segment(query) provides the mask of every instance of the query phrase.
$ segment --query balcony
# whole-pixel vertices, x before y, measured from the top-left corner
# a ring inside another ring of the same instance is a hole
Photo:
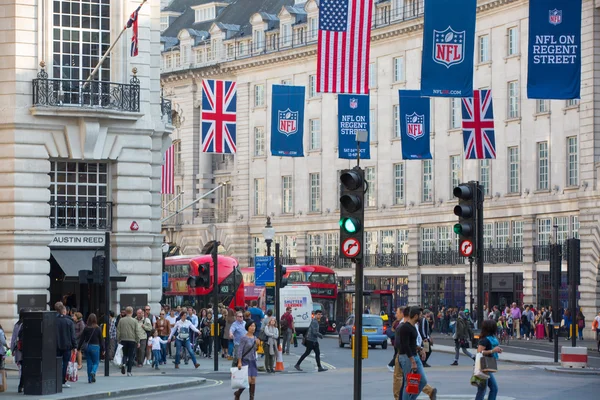
[[[546,261],[546,262],[550,261],[550,244],[543,245],[533,245],[533,252],[534,262],[542,262]],[[568,252],[567,254],[568,248],[566,244],[562,244],[562,248],[561,255],[563,261],[567,261]]]
[[[437,250],[422,251],[418,251],[418,265],[457,265],[464,264],[468,261],[468,257],[464,257],[456,250]],[[489,247],[483,249],[484,263],[489,264],[505,264],[522,263],[523,259],[523,247],[512,247],[508,246],[504,247],[498,247]]]
[[[51,229],[78,230],[99,230],[110,231],[112,228],[112,202],[73,201],[50,201],[50,219]]]
[[[364,254],[364,268],[399,268],[408,266],[408,253],[396,253],[384,254],[379,253],[375,254]],[[306,265],[321,265],[333,268],[352,268],[353,266],[350,260],[338,255],[320,255],[316,256],[308,256],[306,260]]]
[[[51,107],[61,109],[102,110],[111,111],[139,113],[140,109],[140,82],[136,75],[136,68],[129,84],[92,80],[93,81],[62,79],[49,79],[42,62],[42,68],[33,82],[33,108]]]

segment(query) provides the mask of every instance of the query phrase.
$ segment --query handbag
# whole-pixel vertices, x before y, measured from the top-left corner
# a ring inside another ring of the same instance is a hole
[[[298,341],[297,336],[294,332],[293,339],[293,343],[294,347],[298,347]]]
[[[482,358],[484,358],[482,353],[477,353],[476,355],[474,368],[473,377],[477,378],[481,380],[485,380],[489,378],[489,375],[486,375],[481,369],[481,362]],[[471,383],[473,384],[473,379],[471,379]]]
[[[70,382],[77,382],[78,378],[78,371],[76,361],[76,353],[72,352],[71,358],[67,366],[66,380]]]
[[[264,342],[268,341],[268,337],[265,332],[266,331],[262,330],[258,333],[257,337],[260,341]]]
[[[113,365],[120,367],[122,363],[123,357],[123,346],[120,344],[118,344],[115,354],[113,358]]]
[[[428,353],[430,350],[430,343],[426,341],[424,342],[423,343],[423,348],[426,353]]]
[[[94,329],[90,335],[90,336],[87,341],[82,346],[80,350],[83,354],[84,353],[87,351],[87,348],[91,339],[92,335],[95,331]]]
[[[491,373],[497,372],[498,369],[497,362],[496,358],[489,356],[485,356],[481,357],[481,370],[482,372]]]

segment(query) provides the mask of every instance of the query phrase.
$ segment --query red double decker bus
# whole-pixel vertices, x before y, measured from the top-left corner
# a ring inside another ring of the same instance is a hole
[[[168,273],[168,286],[164,292],[164,301],[171,306],[176,306],[184,304],[189,304],[199,308],[205,307],[214,301],[213,287],[214,268],[211,255],[194,255],[190,256],[175,256],[166,258],[164,272]],[[244,290],[244,281],[236,259],[232,257],[218,255],[219,302],[231,308],[245,305]],[[198,287],[194,289],[187,287],[187,281],[189,277],[198,275],[198,266],[205,263],[210,263],[211,284],[209,288]]]
[[[290,285],[305,285],[309,287],[312,296],[313,306],[315,309],[321,309],[328,323],[327,331],[335,332],[335,310],[338,291],[336,276],[334,271],[328,267],[316,265],[292,265],[286,266],[286,272],[285,277]],[[264,288],[254,286],[254,268],[241,268],[244,279],[246,301],[257,300],[263,295]]]

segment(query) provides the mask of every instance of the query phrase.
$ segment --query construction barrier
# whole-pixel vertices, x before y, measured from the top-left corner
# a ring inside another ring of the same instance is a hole
[[[587,351],[587,347],[573,347],[561,346],[561,366],[571,368],[586,368],[588,360]]]

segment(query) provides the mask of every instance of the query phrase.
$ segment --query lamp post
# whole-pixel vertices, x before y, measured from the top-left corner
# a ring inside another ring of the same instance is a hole
[[[165,240],[161,246],[162,254],[162,274],[165,274],[165,260],[170,248],[169,243],[168,244]],[[163,284],[163,295],[161,299],[161,303],[164,298],[165,288],[164,281]]]
[[[267,221],[265,226],[262,232],[267,246],[267,256],[271,256],[271,245],[273,241],[275,234],[275,230],[274,228],[271,224],[271,218],[267,216]]]

